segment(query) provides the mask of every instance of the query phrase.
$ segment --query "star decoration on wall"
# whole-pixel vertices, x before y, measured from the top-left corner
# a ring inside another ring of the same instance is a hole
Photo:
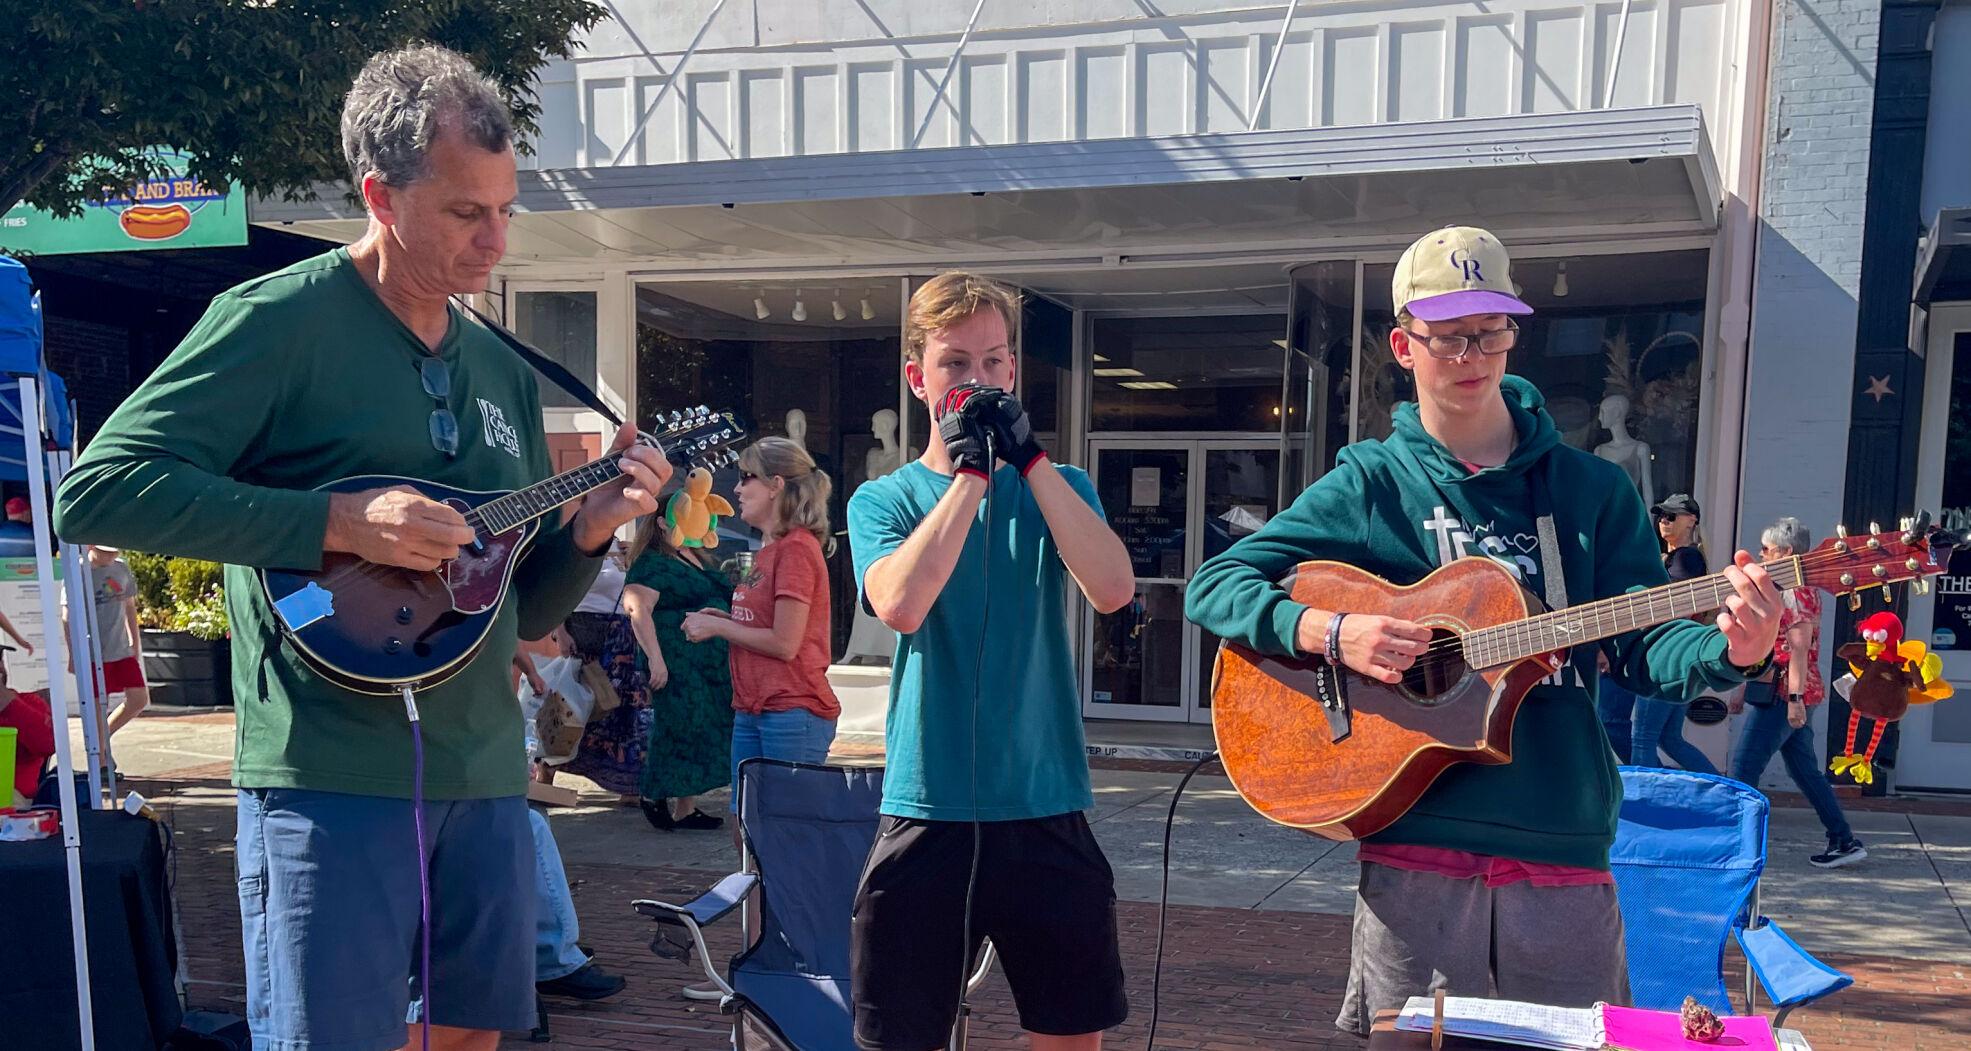
[[[1884,397],[1896,394],[1889,386],[1890,377],[1886,376],[1879,377],[1869,376],[1870,384],[1863,394],[1873,397],[1878,406]]]

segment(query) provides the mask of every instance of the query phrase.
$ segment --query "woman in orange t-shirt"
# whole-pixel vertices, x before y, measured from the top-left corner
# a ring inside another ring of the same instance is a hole
[[[826,761],[841,707],[826,677],[830,658],[830,596],[825,557],[834,547],[827,514],[832,483],[800,444],[783,437],[768,437],[750,446],[739,457],[738,516],[767,538],[750,571],[735,587],[730,613],[710,608],[686,616],[681,629],[691,642],[720,637],[729,643],[734,719],[732,750],[734,811],[738,804],[740,762],[755,756],[817,765]]]

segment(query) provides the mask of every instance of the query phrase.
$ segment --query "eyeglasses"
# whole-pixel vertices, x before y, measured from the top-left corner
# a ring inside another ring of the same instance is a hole
[[[752,472],[743,470],[739,472],[739,479],[741,483],[759,480],[760,476]]]
[[[428,424],[430,439],[434,448],[448,458],[456,458],[459,446],[459,428],[457,419],[449,407],[450,386],[448,368],[442,358],[426,355],[418,365],[424,392],[439,404],[431,414]]]
[[[1414,332],[1406,328],[1401,330],[1412,341],[1423,345],[1429,356],[1441,360],[1456,360],[1465,356],[1475,345],[1483,355],[1494,356],[1507,352],[1515,346],[1519,332],[1517,324],[1509,319],[1506,328],[1479,333],[1475,336],[1455,335],[1436,336]]]

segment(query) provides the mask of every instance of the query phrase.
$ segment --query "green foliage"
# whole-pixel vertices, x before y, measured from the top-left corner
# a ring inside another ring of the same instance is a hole
[[[187,632],[201,639],[212,640],[225,637],[229,631],[224,598],[223,567],[216,563],[193,559],[154,555],[125,551],[123,556],[138,584],[138,613],[141,626],[159,630]]]
[[[22,200],[61,215],[73,215],[104,187],[119,188],[162,173],[145,148],[167,146],[190,154],[190,174],[215,191],[239,184],[250,193],[304,200],[316,184],[348,179],[338,137],[341,101],[357,70],[375,52],[418,41],[441,43],[465,53],[502,88],[523,137],[539,133],[534,76],[550,59],[571,57],[574,35],[600,21],[605,11],[590,0],[10,0],[5,17],[10,62],[0,64],[0,110],[0,213]]]

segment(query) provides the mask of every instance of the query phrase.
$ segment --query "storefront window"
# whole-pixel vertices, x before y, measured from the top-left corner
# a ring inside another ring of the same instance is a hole
[[[637,404],[639,424],[649,429],[663,413],[700,404],[733,413],[753,436],[779,435],[799,439],[835,484],[831,515],[839,546],[831,560],[833,652],[837,657],[852,647],[871,659],[887,660],[895,642],[875,619],[857,615],[856,591],[846,539],[846,500],[856,486],[895,469],[916,454],[900,445],[897,413],[901,353],[896,285],[892,279],[855,286],[781,285],[765,287],[709,282],[641,285],[637,293]],[[721,522],[722,545],[758,546],[757,533],[735,519]],[[732,499],[738,471],[728,466],[715,474],[714,490]]]
[[[1338,450],[1348,442],[1353,359],[1356,261],[1346,260],[1314,263],[1293,271],[1292,322],[1286,347],[1286,419],[1281,423],[1289,457],[1288,468],[1281,480],[1283,505],[1292,501],[1313,480],[1332,466]]]
[[[1564,442],[1621,464],[1649,503],[1676,492],[1696,493],[1695,456],[1699,414],[1704,307],[1708,262],[1705,250],[1514,261],[1513,275],[1535,316],[1520,319],[1521,339],[1508,358],[1507,371],[1531,380],[1541,391]],[[1408,374],[1395,363],[1388,348],[1388,333],[1394,322],[1391,295],[1392,264],[1365,267],[1360,434],[1364,437],[1388,436],[1394,404],[1415,397]]]
[[[597,318],[596,293],[589,291],[523,291],[514,293],[514,328],[515,333],[565,367],[576,377],[587,383],[594,383],[597,371]],[[577,408],[582,404],[557,385],[543,382],[540,386],[541,403],[545,408]]]
[[[1282,336],[1288,321],[1279,313],[1238,315],[1146,316],[1095,319],[1092,326],[1091,430],[1101,432],[1278,432],[1283,379]]]
[[[1028,292],[1022,295],[1023,314],[1019,332],[1020,396],[1040,442],[1058,462],[1079,463],[1079,455],[1060,441],[1062,430],[1069,418],[1067,399],[1071,388],[1074,313],[1047,298]]]

